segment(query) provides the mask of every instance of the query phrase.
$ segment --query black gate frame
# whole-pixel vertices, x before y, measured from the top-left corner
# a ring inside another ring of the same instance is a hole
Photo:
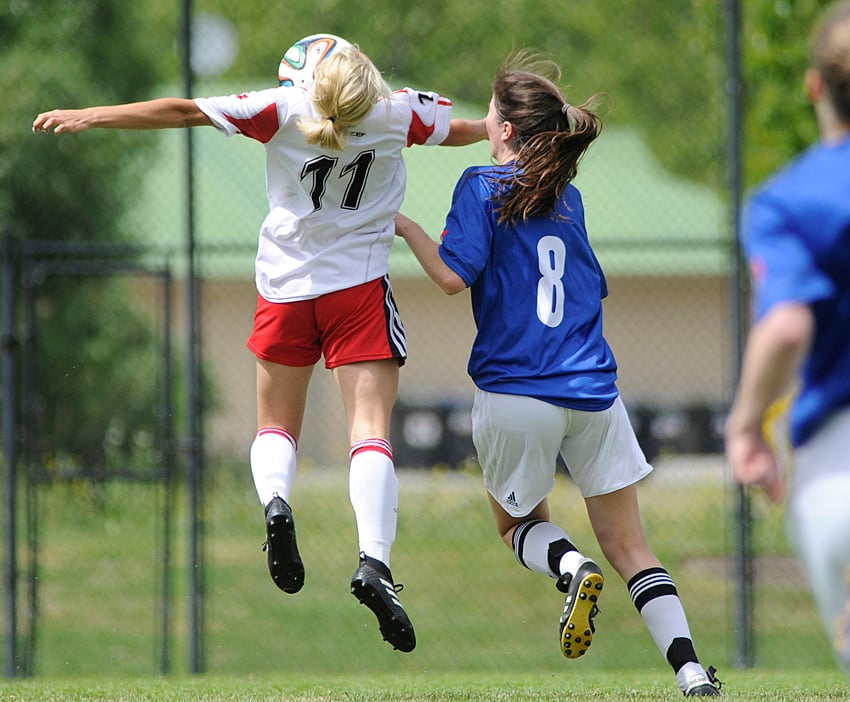
[[[34,304],[38,287],[51,276],[109,277],[118,275],[143,276],[160,281],[162,293],[161,356],[162,389],[159,401],[161,451],[162,463],[148,474],[133,478],[163,485],[161,563],[162,567],[158,669],[162,675],[170,672],[172,543],[174,501],[178,450],[174,425],[172,330],[173,280],[169,255],[120,244],[65,242],[20,242],[7,230],[2,241],[3,323],[2,332],[3,380],[2,446],[6,459],[3,478],[4,548],[3,580],[4,590],[4,672],[7,677],[34,674],[38,616],[39,553],[38,486],[42,481],[33,449],[34,438],[39,432],[36,410],[39,345],[37,318]],[[19,572],[19,536],[17,532],[19,500],[23,507],[24,540],[29,553],[26,573]],[[22,582],[26,587],[26,625],[19,621],[19,592]],[[162,261],[157,264],[138,263],[145,258]],[[95,477],[83,474],[83,480]],[[22,290],[21,299],[15,294]]]

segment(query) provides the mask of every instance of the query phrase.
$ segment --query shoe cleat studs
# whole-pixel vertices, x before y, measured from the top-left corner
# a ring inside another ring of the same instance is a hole
[[[578,578],[561,576],[556,584],[558,589],[566,592],[564,608],[560,624],[560,640],[562,653],[565,657],[574,659],[584,655],[590,647],[595,632],[593,620],[599,611],[597,605],[604,581],[601,573],[596,565],[587,558],[579,567]],[[564,588],[564,583],[569,586]]]
[[[265,508],[267,538],[262,550],[267,553],[267,563],[270,574],[277,587],[289,594],[297,593],[302,587],[304,582],[304,567],[297,547],[294,522],[289,505],[276,494]]]

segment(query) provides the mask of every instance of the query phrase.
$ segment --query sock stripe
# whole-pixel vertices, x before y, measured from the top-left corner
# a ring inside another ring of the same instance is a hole
[[[512,539],[513,547],[517,561],[524,567],[529,568],[523,557],[524,545],[527,535],[534,526],[543,522],[543,520],[531,520],[520,524],[515,528]]]
[[[269,434],[275,434],[281,436],[286,439],[292,444],[293,448],[297,451],[297,441],[293,435],[284,429],[277,427],[267,427],[259,430],[256,435],[255,439],[261,436]]]
[[[659,597],[669,595],[678,596],[678,592],[670,575],[662,568],[657,567],[644,570],[635,575],[628,583],[629,594],[639,613],[647,603]]]
[[[373,438],[360,441],[352,445],[349,454],[349,459],[364,451],[376,451],[384,454],[391,460],[393,460],[392,447],[388,440],[378,438]]]

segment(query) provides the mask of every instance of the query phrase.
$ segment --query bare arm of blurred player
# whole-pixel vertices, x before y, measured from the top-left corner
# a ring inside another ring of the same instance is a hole
[[[203,126],[212,126],[212,122],[197,106],[193,100],[181,98],[160,98],[148,101],[108,106],[100,106],[78,109],[59,109],[39,114],[33,122],[33,132],[75,133],[94,128],[135,129],[158,129]]]
[[[777,400],[793,381],[808,350],[814,330],[814,318],[807,305],[795,303],[785,303],[772,308],[753,327],[749,335],[744,353],[738,390],[728,419],[725,433],[726,451],[733,477],[742,484],[759,486],[764,489],[771,500],[778,502],[784,498],[785,488],[781,467],[776,455],[764,437],[763,423],[769,407]]]

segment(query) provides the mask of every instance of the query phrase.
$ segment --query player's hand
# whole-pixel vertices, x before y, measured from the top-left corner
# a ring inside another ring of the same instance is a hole
[[[781,466],[776,455],[760,431],[737,429],[733,426],[727,426],[726,435],[726,453],[733,477],[738,483],[762,488],[773,503],[780,503],[785,498],[785,484]]]
[[[39,114],[34,121],[32,127],[33,133],[42,132],[48,132],[52,131],[56,134],[65,133],[75,133],[83,131],[90,126],[88,119],[88,110],[82,109],[73,109],[71,110],[54,110]]]

